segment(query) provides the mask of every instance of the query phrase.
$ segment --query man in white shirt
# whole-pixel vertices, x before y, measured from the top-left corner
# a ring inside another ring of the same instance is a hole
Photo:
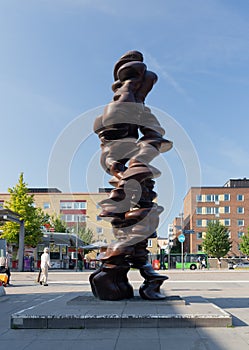
[[[47,246],[45,249],[44,247],[44,252],[41,256],[41,269],[42,275],[40,280],[40,284],[46,286],[48,286],[47,282],[48,276],[48,268],[51,267],[50,260],[49,249]]]

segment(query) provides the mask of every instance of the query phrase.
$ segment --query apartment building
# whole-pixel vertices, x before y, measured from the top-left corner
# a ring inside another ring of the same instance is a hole
[[[29,188],[29,194],[34,195],[34,202],[36,207],[40,207],[43,211],[51,216],[54,215],[61,217],[66,224],[66,226],[70,228],[72,232],[76,232],[77,228],[84,227],[91,229],[94,235],[93,237],[94,241],[99,240],[109,242],[114,239],[110,223],[97,216],[101,210],[98,204],[102,199],[108,198],[108,191],[104,189],[99,189],[99,192],[93,193],[64,193],[56,188]],[[11,194],[7,193],[0,193],[0,207],[4,205],[4,202],[9,200]]]
[[[64,193],[56,188],[29,188],[29,194],[34,195],[34,200],[35,206],[40,208],[51,216],[54,215],[61,217],[66,224],[66,226],[70,228],[72,232],[77,232],[77,228],[86,227],[92,230],[93,234],[93,241],[103,241],[109,243],[115,240],[110,222],[103,219],[99,216],[101,209],[98,203],[102,200],[107,198],[111,189],[109,188],[100,188],[98,192],[94,193]],[[148,239],[148,250],[153,253],[157,252],[157,239]],[[0,208],[4,206],[4,202],[9,200],[11,194],[7,193],[0,193]]]
[[[186,233],[185,250],[191,253],[197,253],[202,251],[202,243],[206,233],[207,225],[210,221],[217,220],[229,229],[230,238],[232,242],[232,247],[229,253],[230,256],[240,256],[244,255],[240,251],[240,247],[241,237],[247,232],[249,225],[249,179],[243,178],[245,179],[231,179],[222,186],[220,187],[191,187],[184,199],[184,205],[183,222],[184,230],[192,230],[195,232],[187,235]]]

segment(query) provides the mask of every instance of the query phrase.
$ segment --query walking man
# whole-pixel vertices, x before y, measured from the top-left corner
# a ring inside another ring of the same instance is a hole
[[[47,282],[48,278],[48,268],[51,267],[50,260],[49,249],[47,246],[45,249],[44,247],[44,252],[41,256],[41,269],[42,275],[40,280],[40,284],[46,286],[48,286]]]

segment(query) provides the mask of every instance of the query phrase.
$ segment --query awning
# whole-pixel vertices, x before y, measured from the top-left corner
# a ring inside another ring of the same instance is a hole
[[[78,237],[74,234],[64,233],[50,232],[47,232],[43,233],[43,238],[42,243],[45,244],[49,245],[49,243],[53,243],[59,245],[65,245],[69,246],[74,247],[78,246],[79,247],[83,246],[85,243]]]
[[[87,245],[80,246],[82,247],[79,248],[91,250],[99,249],[103,247],[107,247],[108,245],[107,243],[100,241],[98,241],[91,244]]]

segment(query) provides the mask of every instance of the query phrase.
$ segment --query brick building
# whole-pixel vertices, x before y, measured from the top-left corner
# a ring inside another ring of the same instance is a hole
[[[243,256],[239,249],[242,236],[247,232],[249,225],[249,179],[243,178],[245,179],[231,179],[224,184],[224,186],[218,187],[191,187],[184,199],[184,208],[183,225],[185,230],[194,230],[194,234],[186,234],[185,251],[192,253],[202,252],[202,241],[205,236],[208,222],[215,220],[219,220],[219,222],[228,228],[230,233],[230,238],[232,242],[232,247],[229,253],[229,256]]]

